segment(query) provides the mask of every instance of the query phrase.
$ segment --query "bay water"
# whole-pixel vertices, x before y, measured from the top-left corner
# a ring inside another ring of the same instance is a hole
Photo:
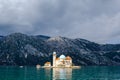
[[[120,66],[84,66],[79,69],[65,68],[42,68],[38,69],[35,67],[26,66],[22,68],[21,68],[17,66],[0,66],[0,80],[120,80]]]

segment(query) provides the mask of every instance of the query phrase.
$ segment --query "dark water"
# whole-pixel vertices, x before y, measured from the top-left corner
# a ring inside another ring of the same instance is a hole
[[[8,66],[10,67],[1,66],[0,69],[0,80],[120,80],[120,66],[115,66],[103,67],[99,66],[101,67],[96,66],[98,67],[95,66],[83,67],[80,69],[72,69],[68,68],[68,69],[66,68],[62,69],[64,68],[49,69],[39,68],[41,69],[36,69],[36,67],[22,67],[24,68],[16,67],[12,67]]]

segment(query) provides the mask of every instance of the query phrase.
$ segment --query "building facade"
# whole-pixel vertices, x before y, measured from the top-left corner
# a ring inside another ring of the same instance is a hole
[[[57,58],[56,56],[56,52],[53,52],[53,67],[72,67],[72,58],[69,56],[66,57],[65,55],[61,55],[61,56]]]
[[[44,65],[44,67],[51,67],[51,62],[46,62]]]

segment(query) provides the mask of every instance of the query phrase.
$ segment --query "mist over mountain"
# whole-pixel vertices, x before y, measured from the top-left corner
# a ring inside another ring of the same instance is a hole
[[[57,56],[59,56],[62,54],[71,56],[75,65],[120,65],[120,44],[100,44],[83,39],[78,38],[76,39],[72,39],[64,37],[59,36],[57,37],[51,37],[42,35],[32,36],[20,33],[15,33],[5,36],[0,36],[0,65],[34,65],[38,64],[42,65],[47,61],[52,61],[52,55],[53,51],[55,51],[57,52]]]

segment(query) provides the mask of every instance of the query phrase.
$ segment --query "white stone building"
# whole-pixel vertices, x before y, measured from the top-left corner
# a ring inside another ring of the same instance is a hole
[[[53,67],[72,67],[72,58],[69,56],[66,57],[65,55],[61,55],[61,56],[57,58],[56,56],[56,52],[53,52]]]

